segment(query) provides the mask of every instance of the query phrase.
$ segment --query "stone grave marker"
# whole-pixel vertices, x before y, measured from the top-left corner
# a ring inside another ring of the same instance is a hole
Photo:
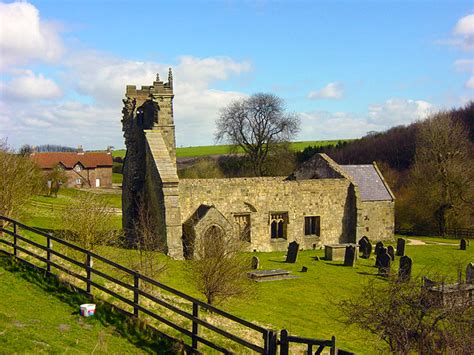
[[[344,262],[344,266],[354,266],[356,250],[355,247],[351,246],[347,246],[345,250]]]
[[[390,272],[390,267],[391,259],[389,255],[388,255],[386,251],[385,253],[381,253],[379,259],[379,274],[384,276],[388,276]]]
[[[460,250],[466,250],[467,246],[467,243],[465,239],[461,239],[460,242]]]
[[[405,246],[406,242],[405,239],[401,238],[398,238],[397,242],[396,253],[397,256],[404,256],[405,254]]]
[[[381,248],[382,249],[384,246],[383,242],[380,241],[376,243],[374,252],[375,252],[376,255],[378,255]]]
[[[307,272],[308,270],[309,269],[305,266],[303,266],[301,272]]]
[[[366,254],[363,256],[367,259],[369,259],[371,255],[372,251],[372,245],[369,240],[368,244],[367,242],[366,250]]]
[[[379,248],[377,253],[376,254],[375,266],[379,268],[380,266],[380,258],[383,254],[387,254],[387,248],[383,247]]]
[[[389,247],[388,245],[387,252],[391,258],[392,261],[396,260],[395,259],[395,251],[393,247],[393,246],[390,245]]]
[[[255,270],[259,268],[259,258],[257,256],[253,256],[251,262],[251,268]]]
[[[359,245],[359,254],[360,254],[362,258],[364,258],[368,259],[370,256],[371,251],[372,247],[369,240],[366,236],[365,236],[361,238],[358,243]]]
[[[466,270],[466,283],[472,284],[473,282],[474,284],[474,263],[472,262],[468,264]]]
[[[289,243],[287,253],[286,262],[289,263],[295,263],[296,261],[299,248],[299,244],[295,241]]]
[[[399,271],[399,278],[404,281],[408,281],[411,278],[412,261],[408,256],[403,256],[400,258]]]

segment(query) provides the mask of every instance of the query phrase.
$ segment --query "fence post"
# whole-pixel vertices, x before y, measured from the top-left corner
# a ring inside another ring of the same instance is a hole
[[[280,332],[280,355],[288,355],[289,353],[288,330],[284,329]]]
[[[17,232],[17,227],[16,222],[13,222],[13,234],[14,232],[13,239],[13,246],[14,256],[17,256],[17,236],[16,238]]]
[[[264,354],[272,355],[276,355],[277,347],[277,337],[276,332],[275,332],[271,330],[267,330],[267,331],[264,335],[265,344],[264,345]]]
[[[52,247],[51,240],[49,236],[47,238],[47,266],[46,266],[48,274],[50,273],[51,269],[51,264],[50,266],[51,258],[51,253],[50,251]]]
[[[337,352],[336,347],[336,340],[335,336],[332,336],[331,341],[332,343],[330,351],[330,355],[336,355]]]
[[[198,333],[198,323],[194,320],[193,319],[192,326],[192,336],[193,334],[192,341],[192,348],[195,350],[197,350],[198,346],[198,341],[197,337]],[[199,316],[199,306],[197,303],[193,302],[193,317],[198,318]]]
[[[138,306],[139,298],[139,274],[140,273],[136,272],[134,274],[134,316],[138,318],[138,314],[139,310],[137,306]]]
[[[91,253],[87,252],[86,257],[86,270],[87,284],[87,288],[86,290],[90,295],[91,291],[91,263],[92,259],[90,254]]]

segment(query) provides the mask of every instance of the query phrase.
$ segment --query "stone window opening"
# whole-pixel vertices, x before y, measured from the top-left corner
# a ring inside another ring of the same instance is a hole
[[[287,239],[287,231],[288,217],[288,213],[286,212],[276,212],[270,214],[270,235],[271,239]]]
[[[251,227],[250,214],[248,213],[242,213],[238,214],[234,214],[234,220],[238,235],[240,240],[248,242],[251,242]]]
[[[304,232],[305,236],[315,236],[319,237],[320,235],[320,216],[305,216],[304,219]]]

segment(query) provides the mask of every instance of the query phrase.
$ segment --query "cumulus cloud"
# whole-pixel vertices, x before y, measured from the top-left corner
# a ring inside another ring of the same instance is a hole
[[[13,65],[20,65],[35,60],[50,62],[58,59],[63,51],[63,46],[57,31],[53,25],[40,19],[39,11],[32,5],[26,2],[16,2],[14,3],[0,3],[0,69],[4,70]]]
[[[368,116],[370,121],[377,124],[380,124],[387,128],[391,126],[409,124],[418,120],[423,119],[433,112],[433,105],[427,101],[395,98],[391,98],[380,104],[373,104],[368,107]]]
[[[421,100],[416,100],[395,98],[391,98],[382,103],[376,103],[368,106],[367,111],[362,113],[317,111],[299,113],[304,131],[300,134],[299,139],[307,140],[324,139],[358,138],[372,131],[382,131],[397,125],[406,125],[416,121],[427,117],[432,111],[433,105],[428,102]]]
[[[24,72],[12,81],[25,83],[14,90],[11,82],[3,86],[4,97],[23,97],[22,102],[8,102],[9,112],[4,111],[3,116],[14,120],[15,126],[25,128],[16,133],[16,139],[32,139],[32,136],[45,142],[55,143],[59,136],[65,142],[77,142],[87,147],[100,148],[107,145],[123,146],[121,127],[121,100],[124,96],[126,85],[151,85],[156,76],[160,72],[163,81],[167,81],[168,68],[172,65],[163,63],[134,61],[116,57],[97,51],[73,52],[67,55],[64,64],[64,71],[61,81],[70,92],[67,96],[76,98],[65,102],[59,100],[43,103],[32,100],[27,104],[24,98],[46,99],[59,94],[59,90],[51,80],[28,71]],[[184,55],[173,68],[175,91],[175,119],[177,126],[177,145],[211,144],[213,136],[212,132],[220,108],[243,94],[238,92],[212,89],[210,84],[220,80],[228,80],[251,69],[251,64],[245,61],[241,62],[225,57],[198,58]],[[25,92],[20,87],[27,87]],[[42,130],[40,134],[34,134]]]
[[[474,14],[470,14],[465,16],[458,20],[453,30],[451,38],[437,41],[440,44],[453,46],[461,49],[465,51],[470,51],[474,50]]]
[[[342,83],[333,82],[326,85],[326,86],[321,89],[317,91],[312,91],[308,94],[308,98],[313,100],[326,99],[340,99],[343,97],[344,93],[344,89]]]
[[[42,74],[35,75],[31,70],[19,71],[10,81],[0,83],[0,93],[2,97],[8,100],[20,100],[24,101],[50,99],[54,99],[60,97],[62,94],[61,90],[57,84],[52,80],[47,78]]]
[[[474,89],[474,76],[471,76],[467,82],[465,84],[465,88],[468,89]]]

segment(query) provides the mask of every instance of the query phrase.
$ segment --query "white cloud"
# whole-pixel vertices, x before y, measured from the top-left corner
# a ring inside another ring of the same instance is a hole
[[[454,62],[454,67],[455,65],[456,70],[464,72],[474,72],[474,59],[459,59]]]
[[[2,97],[8,100],[31,100],[54,99],[59,97],[62,95],[61,90],[54,81],[45,77],[41,74],[35,75],[31,70],[24,70],[18,75],[13,77],[11,80],[0,84],[0,93]]]
[[[423,119],[433,112],[433,105],[426,101],[420,100],[416,100],[395,98],[391,98],[380,104],[373,104],[368,107],[368,116],[370,121],[387,127],[398,125],[404,125],[409,124],[418,120]]]
[[[468,89],[474,89],[474,76],[471,76],[467,82],[465,84],[465,88]]]
[[[304,129],[298,138],[304,140],[327,139],[358,138],[366,134],[371,131],[383,131],[391,127],[399,125],[406,125],[416,121],[427,117],[433,110],[433,106],[428,102],[421,100],[413,100],[407,99],[391,98],[382,103],[369,105],[366,113],[336,112],[319,111],[299,113]]]
[[[26,2],[16,2],[7,4],[0,2],[0,69],[6,69],[13,65],[20,65],[35,60],[50,62],[58,59],[63,51],[63,46],[56,30],[53,25],[40,19],[39,12],[36,7]]]
[[[308,94],[308,98],[311,99],[315,100],[322,99],[340,99],[343,97],[344,93],[344,89],[342,83],[333,82],[326,85],[326,86],[321,89],[317,91],[313,91]]]

